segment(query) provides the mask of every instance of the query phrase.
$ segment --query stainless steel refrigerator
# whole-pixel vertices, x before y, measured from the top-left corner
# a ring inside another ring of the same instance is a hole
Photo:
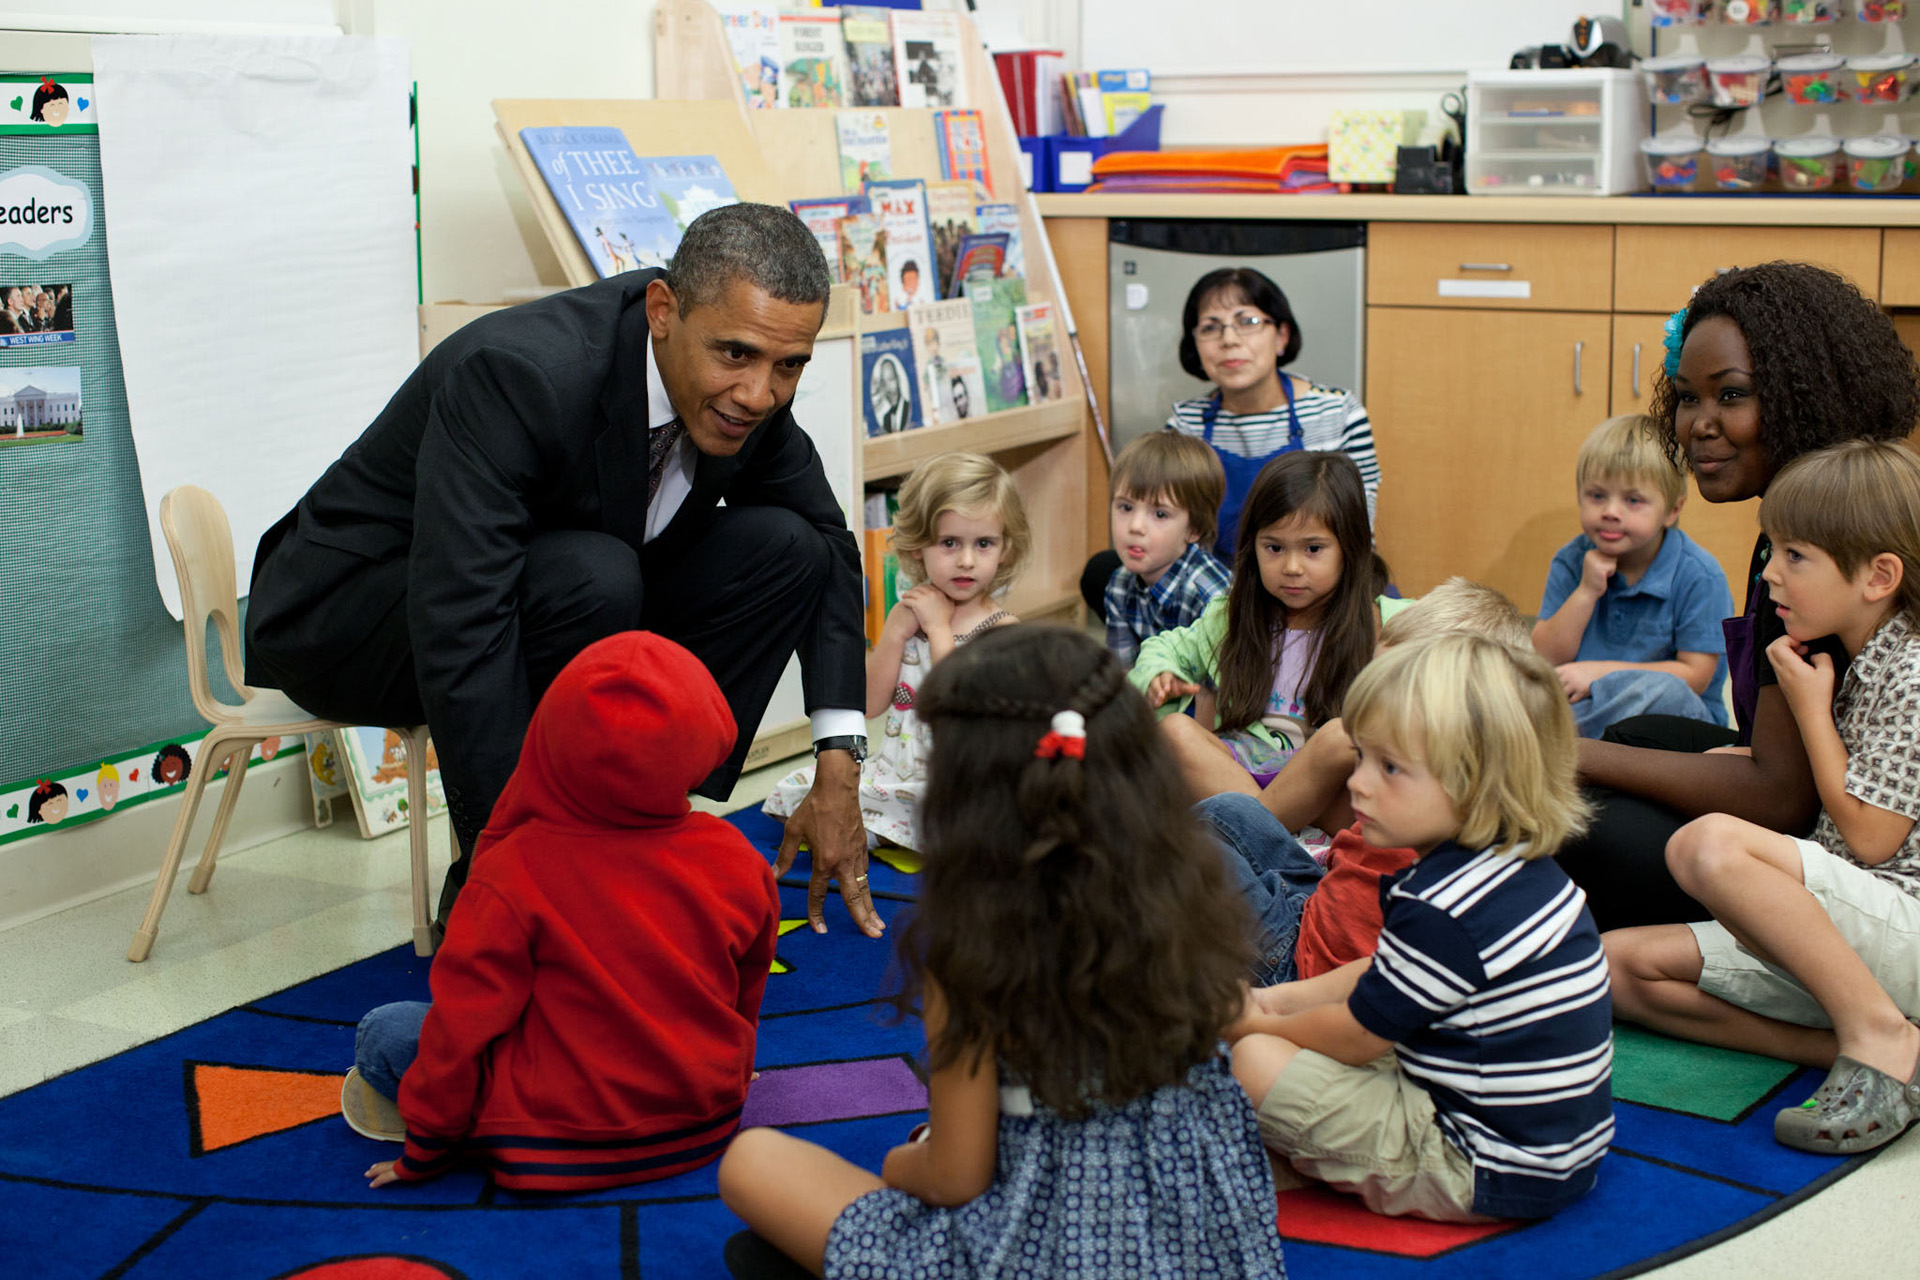
[[[1174,402],[1206,393],[1210,385],[1187,376],[1177,360],[1182,313],[1187,293],[1201,277],[1220,267],[1249,266],[1265,274],[1283,290],[1299,323],[1304,344],[1288,371],[1322,385],[1363,392],[1365,260],[1365,223],[1152,220],[1116,219],[1109,223],[1110,295],[1110,412],[1115,448],[1166,423]]]

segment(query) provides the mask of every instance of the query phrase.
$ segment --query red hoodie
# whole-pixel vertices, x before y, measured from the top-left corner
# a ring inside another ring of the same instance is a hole
[[[777,937],[777,892],[771,867],[735,828],[715,817],[691,813],[686,794],[724,760],[736,740],[734,720],[710,674],[687,650],[659,636],[631,631],[584,649],[558,676],[533,715],[518,764],[476,846],[475,861],[431,970],[432,1005],[398,1097],[408,1139],[395,1171],[406,1180],[443,1173],[462,1150],[486,1160],[499,1184],[513,1189],[582,1190],[666,1178],[714,1159],[734,1134],[751,1075],[757,1016]]]

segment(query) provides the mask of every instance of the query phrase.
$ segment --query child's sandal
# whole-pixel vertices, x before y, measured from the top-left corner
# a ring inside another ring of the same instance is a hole
[[[1920,1066],[1916,1067],[1914,1078],[1904,1084],[1886,1073],[1841,1054],[1818,1091],[1802,1105],[1780,1111],[1775,1118],[1775,1140],[1792,1148],[1822,1154],[1851,1154],[1874,1149],[1894,1139],[1920,1118]]]

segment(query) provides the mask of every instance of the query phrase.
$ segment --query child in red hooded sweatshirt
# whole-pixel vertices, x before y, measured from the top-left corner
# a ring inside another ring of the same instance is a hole
[[[724,760],[735,744],[736,726],[716,683],[692,653],[657,635],[629,631],[590,645],[559,674],[532,716],[520,760],[476,846],[474,864],[430,973],[432,1003],[388,1004],[366,1014],[356,1036],[356,1063],[343,1092],[343,1114],[358,1132],[407,1144],[400,1158],[368,1169],[371,1186],[432,1178],[465,1156],[485,1162],[499,1186],[525,1190],[578,1191],[666,1178],[717,1158],[735,1132],[752,1073],[758,1010],[778,935],[777,891],[771,867],[734,827],[691,810],[686,794]]]

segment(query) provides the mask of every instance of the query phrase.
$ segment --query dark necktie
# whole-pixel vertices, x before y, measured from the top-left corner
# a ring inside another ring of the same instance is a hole
[[[666,424],[650,429],[648,489],[647,506],[651,507],[661,483],[668,458],[684,432],[684,427],[677,417]]]

